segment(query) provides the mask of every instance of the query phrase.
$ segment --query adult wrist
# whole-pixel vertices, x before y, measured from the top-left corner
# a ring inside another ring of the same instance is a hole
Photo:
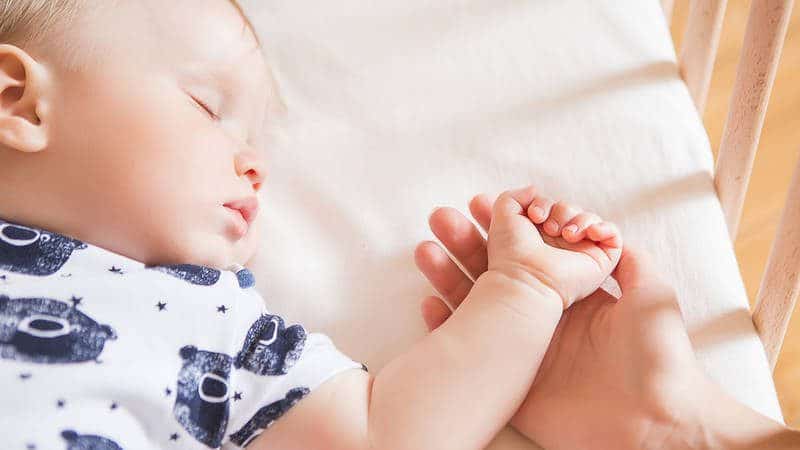
[[[766,449],[800,448],[800,433],[757,412],[736,400],[706,376],[704,381],[698,384],[693,394],[685,399],[686,406],[676,419],[659,448],[668,449],[680,448],[695,449]]]

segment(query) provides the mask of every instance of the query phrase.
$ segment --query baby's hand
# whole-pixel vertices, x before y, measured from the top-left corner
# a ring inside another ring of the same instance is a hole
[[[488,269],[523,282],[537,289],[553,290],[562,300],[564,309],[595,291],[614,269],[620,258],[622,247],[622,239],[616,226],[591,213],[584,212],[578,207],[562,201],[556,202],[537,194],[531,185],[517,190],[503,192],[494,204],[487,242],[488,258]]]

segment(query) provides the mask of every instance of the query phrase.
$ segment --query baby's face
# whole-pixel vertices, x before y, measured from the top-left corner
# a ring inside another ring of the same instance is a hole
[[[34,156],[48,176],[46,189],[54,192],[30,198],[52,216],[41,221],[60,224],[60,230],[148,264],[191,263],[224,268],[234,263],[245,264],[254,254],[264,208],[262,204],[248,226],[241,214],[222,205],[242,199],[256,198],[265,176],[265,130],[270,121],[268,104],[275,101],[272,79],[254,36],[237,9],[226,0],[136,0],[79,20],[76,45],[88,46],[96,55],[84,70],[53,69],[48,149]]]

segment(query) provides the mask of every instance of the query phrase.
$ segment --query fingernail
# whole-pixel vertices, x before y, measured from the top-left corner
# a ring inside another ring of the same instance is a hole
[[[545,226],[549,232],[555,234],[558,230],[559,227],[557,222],[553,220],[549,220],[545,225]]]
[[[572,234],[576,234],[578,230],[578,229],[577,225],[573,224],[572,224],[565,227],[564,230]]]
[[[534,215],[538,218],[543,218],[545,214],[545,212],[543,208],[539,206],[534,206],[533,209]]]

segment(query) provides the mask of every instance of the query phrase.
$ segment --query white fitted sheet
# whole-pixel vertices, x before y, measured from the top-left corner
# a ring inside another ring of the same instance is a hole
[[[539,0],[409,0],[390,2],[303,0],[245,0],[243,5],[263,42],[290,111],[290,146],[271,149],[265,195],[266,234],[253,268],[269,307],[313,330],[325,332],[351,357],[366,362],[373,372],[425,333],[418,311],[420,298],[434,292],[413,264],[413,248],[422,239],[433,239],[426,222],[434,206],[451,205],[468,214],[466,203],[477,192],[495,193],[532,182],[554,197],[570,199],[619,223],[628,242],[646,248],[675,285],[697,354],[711,375],[732,395],[765,415],[783,421],[765,354],[750,319],[747,299],[712,181],[712,156],[706,133],[678,73],[669,32],[657,0]]]

